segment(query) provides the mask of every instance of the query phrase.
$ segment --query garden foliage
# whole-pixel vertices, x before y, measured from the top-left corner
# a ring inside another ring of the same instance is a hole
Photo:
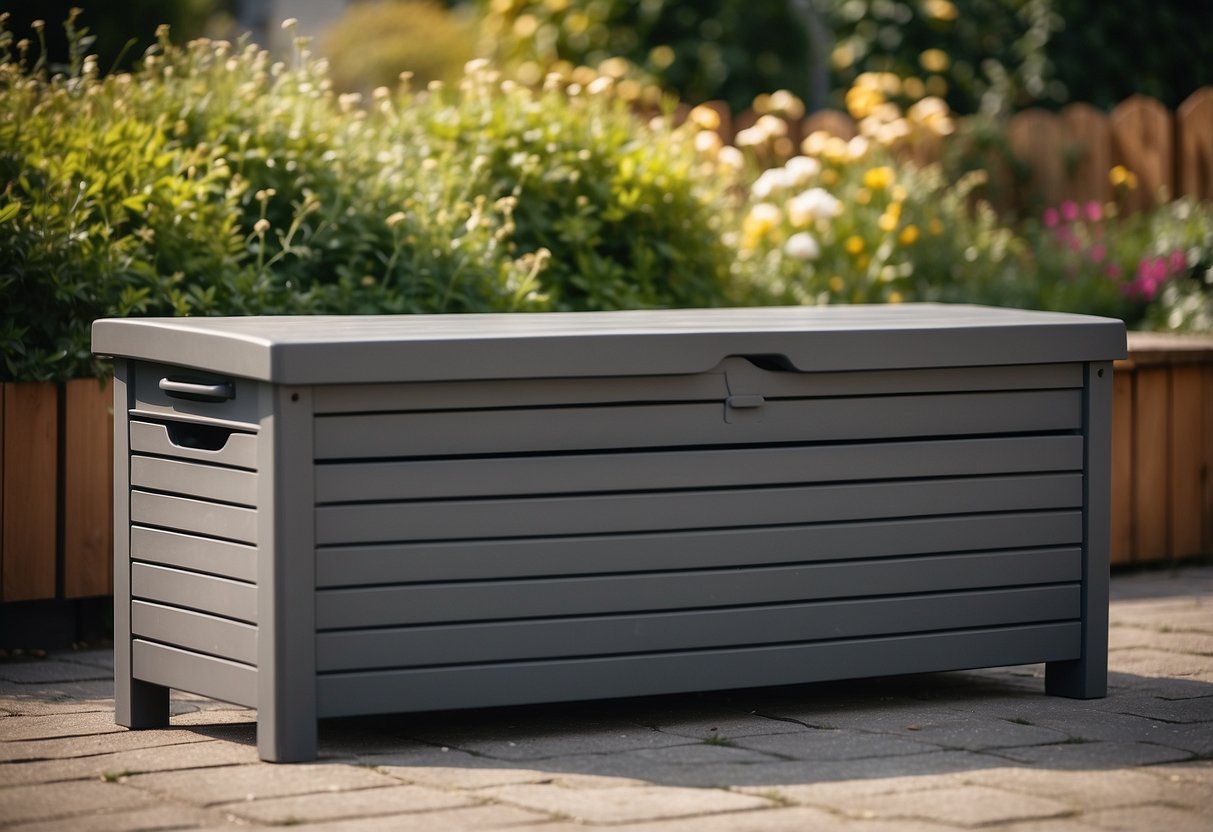
[[[587,88],[557,82],[538,92],[506,82],[480,64],[454,87],[378,89],[369,97],[334,94],[324,66],[300,42],[286,63],[251,45],[202,40],[177,47],[165,30],[136,71],[105,76],[79,49],[68,72],[54,74],[23,59],[31,45],[0,31],[0,342],[3,379],[61,379],[98,370],[89,352],[89,325],[94,318],[115,315],[447,312],[697,305],[719,302],[730,259],[722,246],[717,180],[700,175],[694,147],[664,119],[642,124],[611,93],[609,79]],[[82,34],[69,19],[74,44]]]

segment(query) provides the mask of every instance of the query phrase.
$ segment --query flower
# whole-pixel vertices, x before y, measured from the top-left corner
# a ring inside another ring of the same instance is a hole
[[[893,169],[887,165],[868,169],[863,176],[863,185],[873,191],[883,190],[891,186],[896,178]]]
[[[899,236],[899,242],[905,246],[911,246],[918,240],[920,233],[918,227],[913,224],[909,224],[904,228]]]
[[[1099,222],[1102,218],[1102,208],[1099,202],[1090,199],[1084,206],[1087,219],[1093,223]]]
[[[785,244],[785,252],[792,258],[804,261],[813,260],[820,256],[820,247],[816,239],[810,233],[801,231],[791,236]]]
[[[1050,207],[1045,210],[1042,217],[1042,220],[1046,228],[1054,228],[1058,226],[1060,222],[1060,215],[1057,209]]]
[[[1137,187],[1137,178],[1135,174],[1122,165],[1118,165],[1109,170],[1109,181],[1115,188],[1123,187],[1131,190]]]
[[[757,200],[764,200],[770,197],[775,191],[792,187],[791,177],[785,168],[772,168],[764,171],[751,187],[751,193]]]
[[[1062,217],[1068,222],[1072,222],[1078,219],[1079,215],[1079,209],[1077,203],[1071,200],[1064,201],[1060,208]]]
[[[782,214],[777,206],[769,203],[758,203],[752,207],[742,224],[743,248],[752,248],[778,226],[782,218]]]
[[[803,185],[821,172],[821,165],[819,161],[811,157],[800,155],[789,159],[784,166],[797,185]]]
[[[844,246],[847,252],[853,256],[857,256],[863,253],[865,246],[864,240],[859,235],[851,235],[845,241]]]
[[[789,220],[794,227],[803,227],[816,220],[827,220],[838,216],[842,213],[843,207],[840,201],[822,188],[812,188],[789,200],[787,207]]]

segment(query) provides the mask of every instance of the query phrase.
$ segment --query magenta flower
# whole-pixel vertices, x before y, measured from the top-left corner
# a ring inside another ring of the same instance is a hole
[[[1060,217],[1056,208],[1047,208],[1044,212],[1042,217],[1044,225],[1048,228],[1054,228],[1060,223]]]
[[[1064,219],[1069,222],[1075,221],[1079,216],[1079,208],[1076,202],[1068,200],[1061,204],[1061,214]]]
[[[1187,262],[1183,250],[1178,249],[1171,252],[1169,259],[1169,264],[1170,272],[1177,275],[1183,273],[1187,267]]]
[[[1097,201],[1091,200],[1086,203],[1085,208],[1086,217],[1090,222],[1095,223],[1100,221],[1102,217],[1102,207]]]

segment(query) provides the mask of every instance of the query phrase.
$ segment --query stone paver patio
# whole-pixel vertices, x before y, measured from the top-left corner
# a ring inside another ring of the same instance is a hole
[[[1044,697],[1041,666],[694,695],[464,712],[326,721],[321,725],[321,759],[313,765],[271,765],[257,761],[253,711],[183,694],[174,696],[172,729],[131,732],[113,725],[112,655],[107,649],[57,653],[40,660],[0,662],[0,828],[17,830],[121,830],[249,828],[304,824],[308,830],[627,830],[631,832],[768,832],[772,830],[917,830],[996,829],[1000,832],[1163,829],[1176,832],[1213,830],[1213,566],[1114,576],[1108,699],[1083,702]]]

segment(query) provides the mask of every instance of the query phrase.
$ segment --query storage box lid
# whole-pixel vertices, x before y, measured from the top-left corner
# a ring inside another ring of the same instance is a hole
[[[93,350],[100,355],[161,362],[284,384],[316,384],[695,373],[708,370],[730,355],[760,358],[804,372],[975,366],[1112,360],[1126,357],[1126,333],[1122,321],[1081,315],[959,305],[907,304],[887,305],[631,311],[595,313],[528,313],[437,315],[102,319],[93,324]]]

